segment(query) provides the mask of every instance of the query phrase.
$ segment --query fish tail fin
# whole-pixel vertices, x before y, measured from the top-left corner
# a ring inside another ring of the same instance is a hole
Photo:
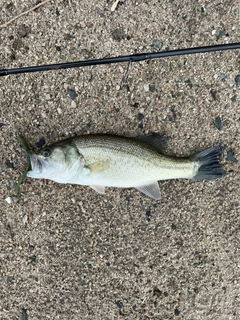
[[[202,151],[194,155],[193,158],[198,164],[198,169],[195,175],[192,179],[197,180],[205,180],[215,179],[221,177],[224,173],[224,171],[219,162],[222,152],[225,148],[221,146],[215,146],[210,148],[209,148]]]

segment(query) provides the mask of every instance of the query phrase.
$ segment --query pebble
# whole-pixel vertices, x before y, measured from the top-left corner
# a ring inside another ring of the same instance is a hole
[[[159,287],[154,287],[153,291],[153,295],[159,297],[160,297],[162,293],[158,288]]]
[[[119,70],[121,74],[122,73],[123,75],[124,71],[123,67],[119,66]]]
[[[160,50],[162,46],[162,43],[159,41],[154,41],[152,45],[152,47],[156,50]]]
[[[12,54],[12,51],[10,47],[9,46],[5,46],[7,47],[4,47],[5,52],[8,54]]]
[[[137,118],[139,119],[137,120],[141,120],[140,121],[144,119],[144,115],[142,113],[138,113]]]
[[[221,116],[217,116],[215,119],[214,123],[215,127],[219,130],[221,130],[222,126],[222,121],[220,117]]]
[[[12,188],[15,189],[16,189],[17,185],[16,181],[15,183],[12,184]]]
[[[67,33],[65,34],[63,35],[65,36],[63,36],[65,40],[71,40],[72,37],[71,34]]]
[[[217,36],[217,40],[218,40],[224,36],[225,34],[225,30],[220,30],[218,35]]]
[[[19,198],[15,196],[13,196],[12,199],[14,203],[17,203],[19,200]]]
[[[26,224],[28,220],[28,216],[26,215],[25,214],[22,220],[23,224]]]
[[[22,310],[21,316],[21,320],[28,320],[28,316],[27,311],[24,307]]]
[[[176,307],[174,310],[174,313],[177,317],[180,313],[180,312]]]
[[[70,90],[69,88],[68,93],[69,97],[73,100],[77,97],[77,93],[73,90]]]
[[[188,85],[191,89],[193,85],[192,84],[192,83],[190,79],[188,79],[184,81],[186,85]]]
[[[28,31],[25,25],[23,24],[21,24],[18,29],[17,32],[19,35],[19,36],[23,38],[24,37],[26,37],[28,32],[26,31]]]
[[[118,301],[115,301],[115,303],[119,309],[123,308],[123,304],[120,300],[116,300]]]
[[[238,161],[234,155],[234,154],[232,150],[228,150],[227,152],[226,161],[229,161],[237,163]]]
[[[74,101],[71,102],[71,107],[74,108],[76,108],[76,102]]]
[[[139,103],[137,102],[133,104],[134,109],[135,108],[138,108],[139,107]]]
[[[122,27],[118,27],[120,28],[117,28],[111,31],[112,39],[119,42],[122,40],[124,40],[126,36],[125,35],[124,29]]]
[[[172,112],[172,115],[173,116],[169,117],[169,121],[174,122],[176,120],[175,105],[174,105],[170,107],[170,111]]]
[[[8,197],[4,200],[9,204],[14,203],[16,203],[20,200],[18,198],[14,196],[12,197],[8,196],[10,197]]]
[[[4,200],[7,201],[8,204],[11,204],[12,202],[12,198],[10,197],[8,197]]]
[[[220,78],[223,82],[224,81],[227,79],[227,75],[223,73],[220,74]]]
[[[150,92],[154,92],[156,89],[154,85],[149,85],[149,90]]]
[[[80,24],[81,28],[85,28],[86,27],[86,23],[84,21],[80,21]]]
[[[144,84],[144,91],[147,92],[149,91],[149,84]]]
[[[102,9],[97,7],[96,10],[97,14],[101,15],[99,16],[104,16],[105,15],[103,10]]]
[[[6,164],[8,168],[12,168],[13,170],[14,166],[13,164],[10,160],[6,160]]]
[[[235,82],[238,90],[239,89],[240,89],[240,74],[235,77]]]
[[[41,148],[43,147],[46,142],[44,138],[40,138],[38,142],[36,143],[36,147],[40,149]]]

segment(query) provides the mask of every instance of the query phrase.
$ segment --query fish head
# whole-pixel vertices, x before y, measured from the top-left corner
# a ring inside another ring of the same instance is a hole
[[[82,155],[78,151],[75,145],[71,144],[57,144],[47,147],[46,147],[37,153],[30,153],[31,166],[32,170],[27,172],[27,176],[33,178],[40,178],[53,180],[60,183],[66,183],[77,174],[84,168],[84,159]]]

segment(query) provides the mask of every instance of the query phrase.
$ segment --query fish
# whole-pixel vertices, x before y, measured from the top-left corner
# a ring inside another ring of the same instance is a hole
[[[164,154],[167,139],[164,135],[158,134],[152,134],[141,137],[133,138],[103,134],[90,134],[68,138],[45,147],[36,153],[30,152],[31,170],[27,172],[27,177],[52,180],[58,183],[67,184],[73,184],[89,186],[100,194],[105,194],[105,187],[130,188],[135,188],[144,194],[156,200],[160,200],[161,196],[158,180],[179,179],[207,180],[219,178],[225,173],[219,162],[223,150],[223,146],[213,146],[188,157],[175,157]]]

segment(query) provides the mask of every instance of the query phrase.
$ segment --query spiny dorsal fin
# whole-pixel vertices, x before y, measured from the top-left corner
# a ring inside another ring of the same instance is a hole
[[[168,137],[162,134],[152,133],[153,134],[148,134],[150,135],[136,137],[135,139],[144,143],[150,146],[156,150],[160,153],[163,153],[167,146]]]

